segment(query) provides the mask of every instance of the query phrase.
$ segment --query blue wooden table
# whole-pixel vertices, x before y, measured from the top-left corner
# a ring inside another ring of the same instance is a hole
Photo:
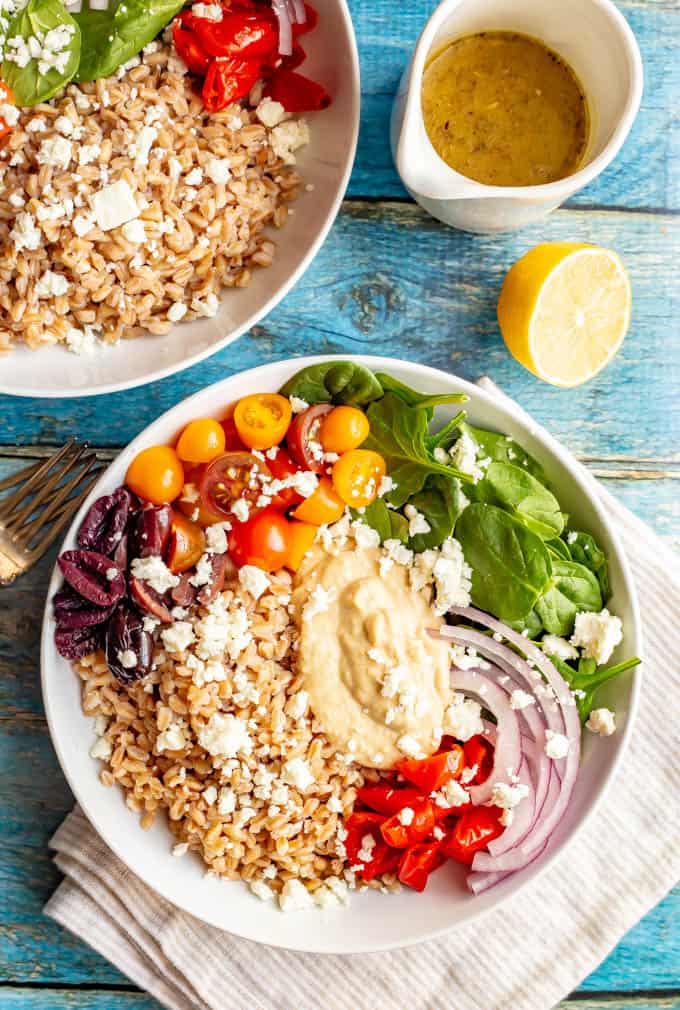
[[[638,36],[647,72],[643,110],[616,164],[567,206],[542,224],[517,235],[483,239],[451,231],[426,216],[408,200],[391,165],[387,134],[391,101],[409,50],[433,5],[427,0],[352,0],[361,53],[363,106],[358,158],[341,215],[309,272],[273,314],[235,345],[181,375],[130,392],[73,401],[0,399],[0,477],[26,460],[44,455],[70,435],[87,438],[109,456],[167,407],[206,384],[241,369],[300,353],[368,352],[405,357],[447,369],[472,380],[486,372],[555,433],[633,510],[652,525],[671,549],[678,549],[680,469],[680,286],[677,279],[680,256],[680,132],[676,113],[680,90],[680,8],[677,0],[621,0],[619,5]],[[41,915],[41,907],[60,879],[47,853],[47,839],[73,803],[49,742],[39,690],[37,621],[42,609],[50,557],[0,597],[0,1009],[158,1010],[158,1003],[139,992],[106,962]],[[615,362],[582,389],[562,392],[543,385],[507,356],[495,322],[495,304],[504,272],[517,256],[538,241],[569,238],[612,246],[622,255],[632,278],[635,302],[631,331]],[[568,1001],[586,1010],[680,1010],[680,888],[637,925]]]

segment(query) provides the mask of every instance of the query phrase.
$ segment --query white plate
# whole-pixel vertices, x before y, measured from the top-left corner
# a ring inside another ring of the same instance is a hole
[[[111,348],[99,347],[90,355],[76,355],[60,346],[31,351],[21,345],[3,357],[0,369],[0,393],[23,396],[70,397],[100,394],[125,389],[163,378],[200,361],[235,340],[268,314],[302,276],[323,242],[339,210],[348,183],[355,154],[359,125],[360,91],[358,55],[352,22],[345,0],[314,0],[320,23],[304,43],[309,55],[302,68],[304,74],[322,82],[334,99],[328,110],[306,115],[310,126],[310,144],[299,152],[298,165],[305,184],[313,186],[311,191],[303,189],[294,205],[295,212],[281,230],[270,229],[277,248],[273,264],[265,269],[255,269],[247,288],[224,290],[217,315],[211,319],[201,319],[175,325],[167,336],[147,336],[123,341]]]
[[[260,902],[239,883],[224,883],[204,876],[204,865],[192,854],[178,860],[171,855],[172,838],[162,818],[146,833],[124,804],[121,791],[104,788],[99,781],[100,764],[87,754],[94,741],[93,722],[81,712],[79,682],[69,663],[59,656],[53,643],[54,625],[49,601],[42,630],[42,679],[44,702],[53,742],[66,777],[87,817],[114,852],[143,880],[171,902],[207,922],[238,935],[270,945],[317,952],[352,953],[397,947],[433,938],[501,904],[544,869],[582,826],[604,793],[624,749],[632,724],[640,680],[636,670],[615,680],[602,700],[615,710],[618,733],[605,740],[586,732],[581,772],[565,818],[546,855],[519,874],[476,898],[465,890],[461,868],[447,866],[435,874],[423,895],[407,890],[391,896],[370,892],[354,896],[348,908],[282,914],[273,904]],[[475,386],[443,372],[420,365],[384,358],[354,357],[373,369],[386,371],[419,390],[435,392],[463,391],[470,397],[467,407],[472,423],[510,434],[542,463],[560,501],[578,526],[592,532],[608,554],[613,592],[610,608],[623,619],[625,634],[615,658],[640,654],[641,643],[637,603],[627,563],[614,530],[580,474],[553,439],[538,436],[512,411]],[[207,388],[169,410],[137,437],[112,463],[77,516],[61,548],[75,547],[75,534],[87,508],[95,498],[121,484],[129,462],[146,445],[170,442],[191,418],[221,413],[226,405],[248,393],[277,390],[297,369],[328,357],[289,360],[246,371]],[[56,569],[49,587],[48,602],[62,581]],[[441,419],[451,416],[451,409],[441,408]]]

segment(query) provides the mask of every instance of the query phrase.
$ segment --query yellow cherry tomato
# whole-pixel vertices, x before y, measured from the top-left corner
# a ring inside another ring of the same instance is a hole
[[[176,452],[181,460],[195,464],[209,462],[225,450],[225,433],[221,423],[211,418],[202,418],[191,421],[183,430],[176,444]]]
[[[330,479],[322,476],[314,493],[300,504],[293,513],[294,518],[316,526],[336,522],[344,514],[345,504],[336,493]]]
[[[357,408],[349,406],[338,406],[325,416],[322,421],[319,432],[319,440],[326,451],[340,454],[357,448],[364,442],[369,433],[370,427],[368,419],[364,413]]]
[[[377,453],[369,450],[354,449],[343,454],[333,465],[332,474],[333,486],[339,497],[347,504],[354,508],[364,507],[370,504],[377,496],[381,479],[386,473],[385,459]]]
[[[287,559],[284,566],[293,571],[297,571],[303,559],[311,547],[316,537],[318,527],[309,523],[293,520],[290,523],[290,544]]]
[[[169,503],[175,500],[182,491],[184,483],[184,472],[182,464],[174,449],[167,446],[154,446],[143,450],[134,458],[127,470],[125,482],[129,489],[145,501],[155,504]]]
[[[243,397],[236,405],[233,417],[237,432],[244,444],[251,449],[265,450],[279,444],[285,436],[292,418],[292,411],[290,400],[278,394],[261,393]]]

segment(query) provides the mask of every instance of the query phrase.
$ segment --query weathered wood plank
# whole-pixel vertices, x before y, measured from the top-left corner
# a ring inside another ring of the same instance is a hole
[[[680,36],[680,20],[675,3],[641,3],[636,0],[624,0],[618,4],[636,34],[645,66],[645,90],[640,112],[630,136],[615,162],[572,201],[572,205],[678,209],[680,205],[680,177],[671,168],[679,155],[680,129],[674,113],[675,97],[680,91],[680,61],[676,59]],[[362,119],[358,153],[349,191],[351,197],[406,197],[405,192],[393,166],[389,142],[389,126],[393,97],[416,40],[434,6],[429,0],[414,0],[395,11],[393,0],[378,0],[370,5],[361,0],[349,0],[359,41],[362,77]]]
[[[398,356],[432,364],[473,380],[486,371],[574,451],[596,457],[609,454],[677,460],[680,429],[680,362],[677,355],[677,321],[680,316],[680,291],[672,282],[680,253],[680,219],[667,216],[605,212],[560,211],[544,224],[505,238],[473,237],[447,229],[411,205],[348,203],[312,268],[268,320],[238,342],[200,365],[161,382],[111,396],[61,401],[0,397],[0,445],[55,444],[74,433],[106,447],[126,442],[159,413],[188,394],[235,371],[301,353],[373,353]],[[494,309],[505,271],[520,254],[539,240],[575,238],[612,246],[621,253],[630,271],[634,290],[634,312],[631,330],[617,358],[595,380],[575,390],[558,390],[541,383],[510,358],[498,332]]]

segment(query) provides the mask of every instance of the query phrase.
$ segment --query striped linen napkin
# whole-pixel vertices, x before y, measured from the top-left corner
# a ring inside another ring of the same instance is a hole
[[[349,956],[300,954],[258,945],[210,927],[171,905],[140,881],[112,854],[76,807],[51,840],[56,863],[66,877],[46,906],[45,913],[98,950],[132,980],[171,1010],[338,1010],[550,1010],[605,958],[620,939],[680,879],[680,719],[666,719],[659,733],[659,713],[677,713],[680,702],[680,640],[679,635],[680,565],[652,532],[589,476],[623,542],[635,579],[645,631],[645,676],[640,708],[630,744],[611,790],[583,832],[549,870],[483,920],[484,944],[479,943],[479,926],[457,928],[453,936],[399,951]],[[499,397],[505,396],[486,378],[479,383]]]

